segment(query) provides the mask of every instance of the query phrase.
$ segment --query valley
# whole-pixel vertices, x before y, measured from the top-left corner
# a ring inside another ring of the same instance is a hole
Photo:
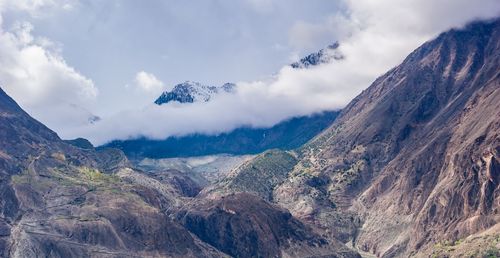
[[[498,19],[474,22],[462,28],[446,31],[409,54],[402,63],[379,77],[343,109],[292,118],[270,128],[242,128],[215,136],[197,135],[159,140],[143,138],[112,142],[96,148],[85,139],[63,140],[54,132],[33,118],[0,89],[0,257],[334,257],[349,258],[374,257],[500,257],[500,23]],[[158,106],[173,100],[187,106],[197,101],[211,101],[203,91],[195,98],[165,93]],[[294,68],[303,69],[324,61],[322,56],[312,55]],[[334,51],[328,60],[341,61],[344,57],[336,54],[336,44],[323,51]],[[223,87],[207,88],[211,93],[227,89]]]

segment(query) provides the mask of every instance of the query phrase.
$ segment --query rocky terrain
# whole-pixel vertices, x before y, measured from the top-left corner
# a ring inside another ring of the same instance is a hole
[[[256,155],[233,155],[222,154],[218,155],[200,156],[195,157],[179,158],[153,159],[147,158],[143,159],[138,162],[135,162],[135,166],[142,170],[150,172],[160,172],[166,170],[174,170],[191,175],[194,177],[201,177],[200,181],[204,185],[209,185],[217,182],[222,179],[237,167],[243,163],[253,158]]]
[[[281,156],[264,154],[240,167],[229,179],[204,192],[209,196],[225,195],[249,190],[289,210],[294,216],[311,225],[323,234],[340,240],[360,250],[382,257],[442,257],[468,255],[463,257],[499,257],[499,223],[500,127],[500,19],[488,22],[476,22],[463,29],[453,29],[426,43],[408,56],[403,63],[377,79],[371,86],[352,101],[330,127],[302,147]],[[292,166],[287,172],[280,170]],[[271,183],[263,186],[262,180]]]
[[[197,199],[185,206],[177,215],[182,224],[201,239],[234,257],[312,257],[360,257],[338,241],[331,240],[329,241],[314,234],[301,222],[292,216],[288,211],[263,201],[257,196],[245,193],[238,193],[220,198],[212,199]]]
[[[307,143],[295,149],[269,150],[255,156],[234,160],[221,158],[220,162],[232,163],[224,167],[214,158],[163,160],[143,159],[133,165],[119,149],[95,148],[85,139],[63,141],[56,134],[24,112],[13,100],[0,89],[0,257],[354,257],[426,257],[496,257],[500,256],[500,20],[493,21],[473,23],[462,29],[453,29],[426,43],[412,53],[399,65],[380,77],[348,105],[333,123]],[[204,173],[196,168],[214,169],[218,172]]]
[[[22,111],[13,100],[0,90],[0,167],[1,179],[0,226],[1,230],[0,251],[3,257],[131,257],[154,256],[207,256],[218,257],[221,253],[192,236],[185,228],[170,219],[161,210],[161,205],[147,202],[147,198],[161,198],[157,190],[137,186],[130,183],[126,176],[121,177],[118,172],[127,168],[131,175],[136,173],[126,167],[129,163],[120,151],[111,150],[98,152],[74,147],[65,143],[54,133]],[[162,205],[173,205],[165,197]],[[170,197],[175,196],[173,190]]]
[[[85,139],[63,141],[53,132],[21,110],[13,100],[0,89],[0,256],[5,257],[251,257],[257,255],[269,255],[278,257],[297,254],[304,257],[360,257],[354,252],[344,247],[338,242],[324,238],[282,209],[254,196],[236,195],[230,198],[214,199],[194,198],[203,187],[190,176],[177,170],[146,172],[133,168],[121,151],[114,149],[95,150]],[[203,222],[203,218],[215,213],[216,221],[210,220]],[[190,224],[190,220],[199,221],[203,224]],[[207,237],[206,230],[215,232]],[[230,210],[223,210],[227,204]],[[205,211],[207,215],[195,212]],[[201,211],[198,205],[205,207]]]

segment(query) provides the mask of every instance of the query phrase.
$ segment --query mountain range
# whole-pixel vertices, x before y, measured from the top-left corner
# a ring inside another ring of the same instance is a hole
[[[160,105],[166,104],[172,102],[185,103],[204,102],[208,102],[215,96],[221,93],[234,93],[237,89],[237,85],[234,83],[226,83],[221,86],[211,86],[192,81],[185,81],[185,82],[175,85],[171,91],[164,91],[154,102],[155,104]],[[340,60],[344,58],[342,54],[338,51],[339,43],[336,42],[315,53],[312,53],[289,65],[296,69],[304,69],[324,64],[329,63],[335,60]]]
[[[143,137],[134,139],[122,140],[115,140],[103,146],[121,149],[130,159],[139,160],[146,158],[163,158],[182,157],[203,156],[215,154],[231,154],[235,155],[254,154],[270,149],[276,148],[284,150],[290,150],[298,147],[307,142],[333,122],[339,111],[325,111],[307,116],[293,117],[285,120],[273,126],[264,128],[241,127],[228,132],[213,135],[197,134],[175,137],[171,137],[161,140],[154,140]],[[153,102],[158,105],[164,105],[170,103],[179,103],[187,105],[197,102],[208,102],[221,93],[232,94],[237,90],[237,85],[233,83],[226,83],[221,86],[210,86],[191,81],[187,81],[173,87],[172,91],[165,91]],[[339,43],[335,43],[319,51],[311,54],[290,65],[296,69],[305,69],[342,59],[342,55],[337,51]]]
[[[63,141],[52,131],[28,115],[0,89],[0,256],[7,257],[354,257],[500,257],[500,19],[472,23],[463,28],[447,31],[413,51],[402,63],[378,78],[343,109],[335,120],[305,144],[290,150],[269,150],[243,161],[240,165],[217,180],[201,184],[203,175],[188,173],[171,168],[136,166],[130,162],[121,150],[110,148],[95,148],[84,139]]]

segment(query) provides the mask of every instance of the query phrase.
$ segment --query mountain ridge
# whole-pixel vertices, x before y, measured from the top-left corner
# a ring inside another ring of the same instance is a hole
[[[144,137],[122,140],[115,140],[105,144],[101,147],[111,147],[121,149],[130,159],[137,160],[144,158],[164,158],[198,156],[203,156],[215,154],[231,154],[236,155],[255,154],[274,148],[285,150],[289,150],[299,147],[324,129],[335,120],[338,111],[328,110],[304,116],[295,116],[269,127],[255,128],[244,126],[216,135],[195,134],[184,136],[169,137],[159,140],[152,140]],[[185,104],[209,102],[216,96],[223,93],[233,94],[237,89],[237,85],[233,83],[226,83],[221,86],[208,86],[197,82],[187,81],[177,85],[170,91],[165,91],[153,102],[158,105],[163,105],[174,102]],[[289,65],[295,69],[306,69],[344,58],[338,49],[340,43],[336,42],[319,51],[308,55]]]
[[[302,147],[292,152],[298,159],[293,168],[268,192],[261,192],[264,196],[271,193],[273,202],[289,210],[296,217],[311,224],[324,233],[379,257],[438,256],[453,255],[452,249],[468,250],[473,256],[492,252],[499,256],[499,245],[491,239],[498,235],[499,185],[497,179],[499,172],[500,120],[500,18],[495,20],[472,23],[461,29],[453,29],[424,44],[413,52],[398,66],[378,78],[365,90],[346,106],[332,125]],[[281,167],[284,159],[267,159],[262,156],[238,168],[233,178],[240,180],[248,174],[259,176],[254,167]],[[230,180],[203,194],[213,196],[242,191],[239,183]],[[481,241],[485,241],[482,246],[473,246],[466,236],[489,232]],[[247,188],[262,191],[254,179],[243,182]],[[265,170],[260,170],[262,179],[269,177]],[[448,248],[441,243],[455,243]]]
[[[237,85],[233,83],[226,83],[219,87],[203,85],[199,82],[187,81],[180,84],[175,85],[171,91],[166,91],[161,94],[154,102],[155,104],[160,105],[166,104],[172,102],[186,103],[203,102],[207,102],[211,100],[215,95],[222,93],[233,93]]]

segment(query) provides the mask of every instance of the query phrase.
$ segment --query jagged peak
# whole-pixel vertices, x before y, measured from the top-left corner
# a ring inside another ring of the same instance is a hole
[[[298,61],[291,64],[290,66],[296,69],[301,69],[319,65],[329,63],[334,60],[340,60],[345,57],[338,51],[339,43],[335,42],[325,48],[318,51],[319,52],[312,53],[302,58]]]
[[[167,91],[163,92],[159,98],[154,102],[159,105],[165,104],[171,102],[187,103],[200,102],[208,102],[214,96],[222,92],[233,93],[237,85],[233,83],[226,83],[221,86],[215,86],[205,85],[198,82],[186,80],[185,82],[175,85],[171,91]]]

